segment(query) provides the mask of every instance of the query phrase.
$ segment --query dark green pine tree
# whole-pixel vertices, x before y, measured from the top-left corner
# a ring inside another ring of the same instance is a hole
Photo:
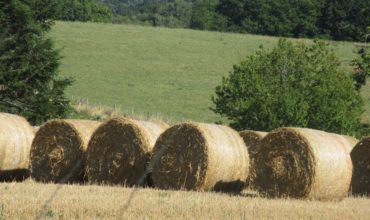
[[[33,124],[39,124],[50,118],[56,118],[65,117],[70,109],[70,102],[65,98],[64,89],[72,83],[71,79],[65,78],[60,78],[58,70],[60,57],[58,50],[54,49],[52,40],[44,36],[49,29],[50,19],[46,17],[41,19],[31,8],[29,0],[25,5],[25,1],[15,0],[2,0],[0,3],[0,111],[23,115]],[[33,4],[38,1],[32,1]]]

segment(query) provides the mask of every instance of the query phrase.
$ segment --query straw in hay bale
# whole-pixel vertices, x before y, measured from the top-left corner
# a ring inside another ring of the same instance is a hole
[[[255,177],[255,170],[254,159],[259,150],[261,140],[268,134],[268,132],[254,131],[250,130],[247,130],[239,132],[240,136],[243,138],[244,142],[247,146],[250,159],[250,173],[249,177],[247,181],[247,187],[253,188],[253,181]]]
[[[38,126],[34,126],[32,127],[34,134],[36,134],[40,127]]]
[[[4,113],[0,113],[0,181],[23,180],[29,176],[29,156],[31,144],[33,139],[34,135],[32,128],[28,122],[22,117],[15,115]]]
[[[152,170],[152,179],[155,186],[162,189],[180,189],[206,191],[210,190],[236,192],[241,191],[245,186],[245,182],[249,173],[249,157],[247,148],[239,134],[231,128],[225,126],[199,123],[183,123],[172,127],[166,130],[158,139],[156,143],[150,167]]]
[[[353,171],[352,182],[351,187],[352,185],[352,193],[355,195],[370,195],[370,136],[363,138],[354,148],[351,152],[351,156],[353,164]]]
[[[255,159],[256,171],[255,187],[261,192],[272,197],[284,197],[303,198],[323,200],[339,200],[346,196],[348,192],[352,175],[352,163],[349,153],[353,146],[356,144],[357,140],[353,138],[311,129],[297,128],[281,128],[275,130],[267,135],[261,142],[261,147],[259,152]]]
[[[242,131],[239,133],[240,135],[243,139],[248,148],[249,152],[249,154],[254,153],[258,150],[255,149],[259,146],[260,141],[269,133],[267,132],[256,131],[248,130],[244,130],[246,131]]]
[[[89,182],[93,183],[108,184],[123,184],[131,186],[136,184],[146,171],[146,167],[149,160],[156,140],[163,131],[170,126],[162,122],[146,121],[141,121],[120,117],[114,118],[102,124],[93,135],[89,144],[87,155],[87,175]]]
[[[86,157],[85,153],[87,148],[88,142],[94,130],[99,126],[100,122],[85,120],[74,120],[53,120],[49,121],[40,127],[36,134],[31,147],[31,175],[36,181],[61,183],[68,182],[81,182],[84,178],[84,169]]]

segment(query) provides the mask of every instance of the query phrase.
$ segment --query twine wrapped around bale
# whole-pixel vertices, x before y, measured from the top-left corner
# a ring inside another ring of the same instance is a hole
[[[80,182],[84,180],[84,172],[86,157],[86,151],[89,139],[94,131],[100,124],[99,122],[86,120],[52,120],[47,122],[38,129],[32,144],[30,158],[31,156],[31,175],[36,181],[62,183],[67,182]]]
[[[163,131],[170,126],[162,122],[146,121],[140,121],[121,117],[112,119],[102,124],[94,133],[89,144],[87,155],[87,176],[90,183],[109,184],[121,184],[129,186],[135,185],[145,172],[147,164],[149,160],[156,140]]]
[[[15,115],[4,113],[0,113],[0,181],[11,181],[15,180],[18,181],[25,179],[29,176],[29,156],[31,145],[34,135],[32,128],[25,118]]]
[[[244,142],[247,146],[250,159],[250,174],[247,180],[246,185],[248,188],[254,188],[253,185],[254,180],[256,175],[255,172],[255,168],[254,159],[256,155],[259,150],[261,140],[268,134],[268,132],[254,131],[250,130],[247,130],[239,132],[240,136],[243,138]]]
[[[218,125],[198,123],[183,123],[172,127],[166,130],[158,139],[156,143],[150,169],[152,169],[152,179],[155,186],[162,189],[180,189],[206,191],[210,190],[230,192],[240,192],[245,186],[245,182],[249,173],[249,157],[247,148],[238,133],[229,127]]]
[[[262,193],[272,197],[282,197],[303,198],[323,200],[339,200],[346,196],[348,192],[352,175],[352,164],[349,152],[356,143],[356,139],[344,136],[311,129],[297,128],[281,128],[275,130],[267,135],[262,141],[260,150],[255,159],[256,171],[255,187]]]
[[[370,195],[370,136],[363,138],[354,148],[351,152],[351,156],[353,164],[353,171],[352,182],[351,187],[352,185],[352,193],[355,195]]]

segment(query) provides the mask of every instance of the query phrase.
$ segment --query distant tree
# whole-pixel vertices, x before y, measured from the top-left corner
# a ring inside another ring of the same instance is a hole
[[[4,0],[0,2],[0,111],[24,115],[32,124],[39,124],[51,118],[65,117],[70,109],[69,101],[65,98],[64,89],[71,84],[71,79],[63,79],[59,77],[58,69],[60,57],[58,51],[54,49],[52,41],[46,37],[46,31],[49,30],[53,19],[37,11],[32,10],[34,6],[42,11],[50,6],[36,1]]]
[[[146,24],[153,26],[161,26],[177,28],[187,28],[190,26],[190,22],[192,13],[192,0],[107,0],[103,2],[110,7],[115,15],[113,19],[114,23],[123,23]]]
[[[191,19],[190,28],[204,30],[216,30],[221,31],[226,30],[227,24],[227,18],[222,15],[216,12],[216,7],[219,3],[218,0],[198,0],[193,3],[192,8],[192,14]]]
[[[216,93],[212,100],[215,105],[214,112],[226,117],[231,121],[231,126],[237,129],[251,129],[268,131],[278,127],[289,126],[306,127],[347,134],[356,134],[360,128],[360,120],[363,109],[363,102],[350,77],[340,69],[339,61],[327,47],[325,43],[316,41],[313,45],[308,46],[301,43],[294,44],[286,40],[280,40],[277,46],[271,51],[261,49],[254,55],[248,56],[246,60],[235,67],[228,77],[224,77],[221,85],[216,88]]]
[[[360,56],[352,61],[353,73],[352,77],[355,82],[356,88],[358,90],[360,90],[366,83],[369,76],[370,78],[370,46],[367,44],[370,39],[370,27],[369,25],[367,34],[364,36],[365,40],[365,44],[358,50],[358,55]]]
[[[147,24],[155,26],[160,26],[189,28],[204,30],[209,30],[241,32],[276,36],[299,37],[311,37],[328,38],[336,40],[346,40],[361,41],[367,27],[370,23],[370,0],[298,0],[220,0],[102,0],[103,3],[111,8],[114,14],[114,22]]]
[[[138,4],[137,7],[138,12],[135,16],[136,20],[142,23],[148,23],[153,26],[159,26],[174,27],[172,28],[179,27],[190,27],[191,12],[192,8],[190,3],[184,0],[144,0],[143,2]]]
[[[322,35],[326,35],[335,40],[352,40],[359,41],[363,40],[363,36],[365,36],[367,27],[370,23],[370,0],[325,0],[321,10],[322,10],[321,15],[318,20],[318,26],[320,29]]]
[[[85,21],[100,22],[112,22],[112,11],[106,6],[101,3],[94,0],[59,0],[57,6],[57,10],[56,19],[60,20],[71,21],[80,21],[87,22]]]
[[[215,9],[217,13],[227,18],[227,25],[229,30],[236,31],[240,31],[242,22],[245,18],[246,17],[246,13],[244,10],[245,1],[243,0],[219,0],[219,2]]]
[[[320,3],[322,0],[317,1],[311,0],[303,0],[299,1],[287,0],[277,0],[273,1],[265,0],[220,0],[220,2],[216,9],[217,12],[228,18],[229,23],[228,24],[229,30],[235,31],[280,36],[288,36],[301,37],[306,36],[313,37],[318,31],[316,26],[318,14],[320,11]]]
[[[370,55],[369,48],[367,47],[362,47],[358,52],[359,56],[360,57],[354,60],[353,59],[352,66],[354,67],[354,71],[352,76],[355,82],[356,88],[357,90],[361,90],[362,86],[366,85],[367,80],[370,76]]]

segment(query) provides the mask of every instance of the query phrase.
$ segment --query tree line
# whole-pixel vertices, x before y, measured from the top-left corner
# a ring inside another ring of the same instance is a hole
[[[225,31],[257,34],[290,37],[299,37],[322,38],[338,40],[346,40],[361,41],[370,22],[370,1],[366,0],[360,0],[356,1],[352,0],[274,0],[101,0],[101,2],[111,8],[114,16],[113,21],[119,23],[135,23],[169,27],[198,29],[205,30]]]
[[[100,2],[95,0],[57,0],[57,8],[58,10],[56,19],[60,20],[73,21],[80,21],[87,22],[85,21],[100,22],[111,22],[112,18],[112,11],[106,6]]]
[[[84,21],[124,23],[137,24],[175,28],[187,28],[203,30],[245,33],[299,38],[303,37],[339,40],[362,41],[370,22],[370,0],[347,0],[270,0],[47,0],[45,4],[54,5],[53,11],[55,11],[54,18],[58,20],[75,21]]]

